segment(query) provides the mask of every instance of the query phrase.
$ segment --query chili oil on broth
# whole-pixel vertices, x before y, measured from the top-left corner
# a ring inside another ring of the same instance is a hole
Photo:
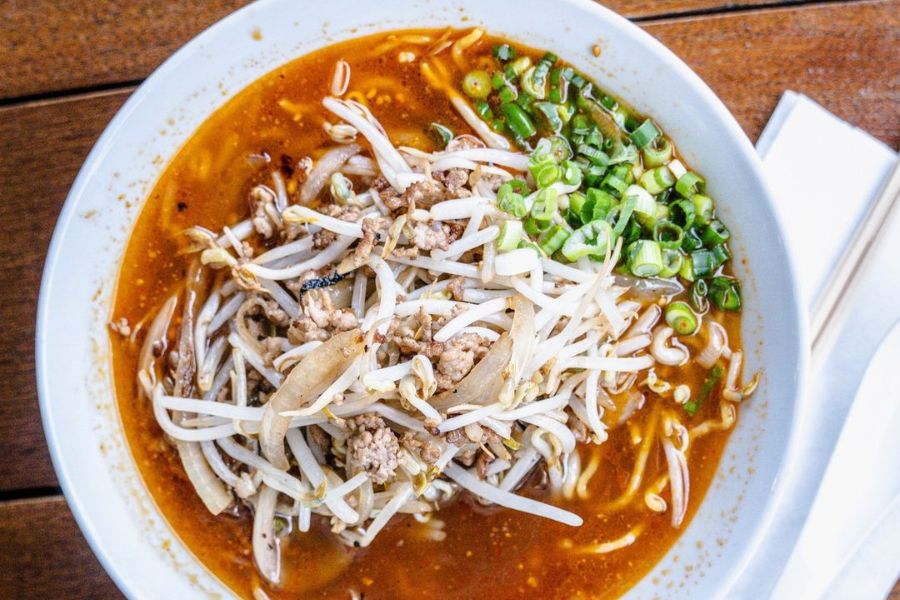
[[[367,549],[348,549],[331,536],[326,520],[316,517],[308,534],[293,533],[281,542],[282,585],[275,590],[256,573],[250,548],[252,516],[246,507],[215,518],[204,508],[183,471],[178,455],[156,423],[150,401],[139,393],[135,377],[140,343],[112,334],[112,353],[118,406],[131,451],[153,499],[180,539],[211,572],[242,597],[249,598],[259,586],[272,598],[302,597],[345,598],[352,589],[371,597],[410,598],[432,597],[465,598],[488,592],[501,599],[540,593],[542,597],[615,597],[627,591],[661,559],[688,524],[710,484],[729,433],[716,431],[692,442],[689,458],[691,493],[687,517],[679,529],[671,527],[669,513],[652,513],[641,501],[644,487],[666,472],[666,460],[658,444],[650,454],[638,501],[618,512],[604,512],[601,507],[625,491],[637,454],[635,439],[664,400],[649,393],[645,408],[636,414],[631,425],[613,428],[605,445],[579,448],[583,465],[597,461],[597,472],[587,485],[587,498],[552,498],[554,504],[583,516],[586,522],[579,529],[511,510],[485,507],[468,497],[436,513],[447,535],[443,541],[429,540],[424,528],[408,515],[394,519]],[[129,240],[119,276],[113,315],[146,325],[167,297],[178,291],[189,264],[183,231],[197,224],[216,231],[247,216],[246,193],[266,172],[248,156],[266,154],[289,174],[292,159],[318,155],[332,144],[321,126],[330,116],[319,104],[328,93],[334,62],[344,58],[352,67],[350,96],[366,100],[394,144],[434,149],[425,131],[431,122],[441,122],[459,133],[469,131],[442,93],[429,88],[420,76],[418,63],[398,61],[399,48],[380,54],[375,52],[382,43],[390,44],[389,34],[380,34],[331,46],[291,62],[251,84],[203,123],[169,164],[147,200]],[[578,554],[565,549],[567,544],[577,547],[618,539],[642,523],[642,533],[632,545],[607,554]],[[499,40],[486,35],[469,53],[473,66],[490,61],[490,48]],[[719,317],[735,347],[740,347],[740,317],[726,312]],[[710,397],[690,423],[718,417],[719,397]],[[536,472],[525,484],[526,494],[539,499],[550,497]],[[706,372],[695,366],[681,382],[698,389]],[[443,62],[458,84],[464,74],[448,60]],[[179,328],[176,316],[170,332]],[[297,191],[293,179],[288,192]],[[437,36],[441,32],[416,31]]]

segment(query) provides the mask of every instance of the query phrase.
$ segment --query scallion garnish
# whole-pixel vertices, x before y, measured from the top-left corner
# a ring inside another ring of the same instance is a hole
[[[740,311],[742,304],[741,291],[739,282],[734,278],[722,276],[718,276],[711,279],[708,285],[709,289],[709,296],[713,302],[720,310],[735,311]]]
[[[497,197],[498,207],[502,210],[518,218],[524,217],[528,212],[524,199],[524,195],[529,191],[527,185],[524,181],[518,180],[512,180],[502,184],[497,192]]]
[[[462,83],[463,91],[469,96],[474,99],[483,100],[488,97],[492,89],[491,78],[488,73],[482,70],[474,70],[465,75]]]
[[[697,193],[691,197],[695,210],[695,218],[696,222],[702,225],[707,225],[713,220],[714,206],[712,199],[702,194]]]
[[[560,249],[571,235],[564,225],[555,225],[544,233],[541,238],[539,245],[543,252],[549,256],[553,254]]]
[[[704,381],[696,398],[689,401],[684,405],[684,409],[689,415],[694,416],[702,405],[708,398],[720,380],[725,370],[717,363],[710,371],[707,377]]]
[[[573,262],[584,256],[590,256],[599,260],[603,260],[614,239],[614,234],[609,222],[597,220],[582,226],[571,234],[562,247],[561,252],[566,259]]]
[[[432,122],[428,128],[428,134],[437,145],[442,149],[446,147],[454,137],[452,130],[445,126],[436,122]]]
[[[656,241],[650,240],[638,240],[633,243],[632,256],[630,263],[630,270],[635,276],[642,277],[652,277],[658,275],[663,268],[663,263],[662,254],[660,246]]]
[[[521,221],[515,220],[506,220],[501,224],[499,236],[496,241],[497,248],[501,251],[507,251],[516,249],[523,235],[523,225]]]
[[[675,301],[668,305],[665,312],[665,319],[668,325],[679,335],[692,335],[697,331],[699,324],[697,317],[686,302],[682,301]]]
[[[685,198],[690,198],[696,193],[703,191],[705,184],[704,179],[695,173],[689,171],[679,177],[675,185],[676,191]]]
[[[699,278],[691,287],[690,298],[693,308],[700,313],[704,313],[708,310],[709,306],[707,298],[708,288],[705,280]]]
[[[713,220],[706,226],[702,232],[701,237],[704,243],[708,247],[715,246],[726,242],[730,237],[730,233],[726,226],[721,221]]]
[[[524,139],[530,138],[536,133],[536,129],[531,119],[523,109],[515,103],[505,103],[500,106],[501,111],[507,120],[507,124],[515,136]]]

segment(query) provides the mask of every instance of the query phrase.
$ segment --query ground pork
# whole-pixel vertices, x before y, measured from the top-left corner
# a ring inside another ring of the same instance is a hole
[[[375,484],[383,484],[392,478],[398,466],[398,457],[400,446],[396,434],[387,426],[382,418],[372,414],[365,414],[348,420],[348,424],[354,433],[348,438],[346,444],[348,471],[358,470],[367,472]]]
[[[423,440],[419,438],[412,432],[405,432],[400,439],[400,444],[424,462],[428,464],[433,464],[437,461],[441,454],[441,448],[436,444],[429,440]]]
[[[401,354],[408,355],[423,354],[431,360],[436,361],[444,350],[444,344],[432,341],[433,323],[432,316],[421,309],[414,318],[399,319],[395,317],[391,322],[383,340],[386,344],[382,346],[386,352],[389,347],[396,346]]]
[[[433,175],[436,180],[443,184],[446,189],[448,194],[455,198],[462,198],[471,196],[472,192],[466,187],[469,183],[469,171],[459,168],[454,168],[443,171],[435,172]]]
[[[430,251],[435,249],[446,250],[452,242],[457,239],[459,233],[456,229],[445,223],[437,222],[433,222],[429,224],[419,222],[414,226],[412,243],[421,250],[426,251]]]
[[[490,346],[490,341],[479,335],[471,333],[466,333],[454,337],[446,343],[438,359],[437,370],[435,374],[439,391],[450,389],[467,375],[474,365],[476,361],[481,359],[487,352]]]
[[[370,191],[377,194],[380,200],[391,210],[397,210],[406,204],[399,199],[399,194],[383,176],[378,176],[371,182]]]
[[[359,208],[349,205],[343,205],[335,203],[330,203],[320,206],[320,212],[334,218],[350,222],[354,222],[358,221],[360,214]]]
[[[276,199],[276,195],[271,189],[264,185],[258,185],[252,188],[248,196],[248,202],[250,206],[251,218],[254,228],[260,235],[267,239],[271,238],[277,229],[277,225],[273,219],[272,215],[277,215],[278,213],[275,203]]]
[[[352,310],[334,307],[330,294],[323,290],[309,290],[303,294],[301,303],[303,312],[291,321],[287,331],[288,340],[293,344],[300,344],[312,341],[326,341],[335,332],[347,331],[358,326],[358,321]]]
[[[313,234],[313,245],[314,249],[319,250],[325,249],[337,239],[337,234],[331,230],[322,229]]]
[[[290,317],[280,306],[276,301],[260,293],[253,293],[241,306],[238,313],[239,318],[262,316],[273,324],[279,327],[284,327],[288,325],[290,321]],[[250,321],[248,321],[248,327],[250,327]]]
[[[429,209],[435,204],[443,200],[454,197],[448,191],[442,183],[434,180],[427,180],[411,184],[401,196],[396,208],[391,209],[396,210],[406,206],[410,212],[416,208],[425,209]]]
[[[457,277],[450,280],[447,286],[447,290],[451,295],[454,300],[459,301],[463,301],[464,287],[464,278],[460,277]]]
[[[356,245],[353,253],[352,264],[353,268],[357,268],[367,263],[370,256],[377,243],[384,239],[391,224],[391,220],[384,217],[378,217],[374,218],[364,218],[361,222],[363,237]]]

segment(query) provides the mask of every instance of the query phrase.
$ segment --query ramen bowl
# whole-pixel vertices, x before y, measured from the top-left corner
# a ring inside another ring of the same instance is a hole
[[[341,40],[394,29],[479,26],[508,39],[555,52],[641,113],[651,115],[677,144],[684,160],[706,176],[710,193],[719,200],[719,213],[732,227],[736,274],[744,283],[743,339],[748,372],[763,371],[760,388],[742,410],[713,482],[693,520],[663,559],[628,593],[635,597],[725,597],[764,536],[784,484],[783,471],[791,456],[796,404],[805,375],[805,318],[783,232],[752,145],[728,111],[703,82],[669,51],[630,22],[587,0],[565,0],[553,4],[554,19],[547,19],[548,4],[540,1],[448,2],[381,1],[376,8],[363,0],[315,5],[288,0],[264,0],[240,10],[197,37],[174,55],[137,90],[105,130],[76,179],[57,224],[45,268],[38,311],[37,363],[41,410],[53,461],[67,500],[88,541],[111,577],[127,596],[194,598],[228,595],[230,591],[203,567],[170,529],[143,484],[122,432],[114,396],[107,331],[120,261],[138,212],[169,160],[211,113],[255,79],[292,59]]]

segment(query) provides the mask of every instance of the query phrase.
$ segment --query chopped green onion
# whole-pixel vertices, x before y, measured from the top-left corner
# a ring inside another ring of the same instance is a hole
[[[534,107],[535,113],[542,121],[547,126],[544,128],[557,134],[562,129],[563,123],[556,105],[550,102],[535,102]]]
[[[617,192],[619,196],[624,195],[628,187],[628,183],[623,179],[611,173],[602,179],[601,185]]]
[[[514,180],[503,183],[497,191],[497,197],[498,207],[502,210],[518,218],[522,218],[528,213],[523,194],[528,192],[527,184],[520,180]]]
[[[546,71],[540,79],[538,77],[538,70],[542,63],[537,64],[539,65],[532,66],[520,74],[519,83],[521,88],[538,100],[543,100],[546,95]]]
[[[687,171],[687,170],[679,159],[675,159],[670,161],[667,165],[672,173],[676,180],[676,181],[684,175]]]
[[[713,220],[714,206],[711,198],[702,194],[697,193],[693,195],[691,199],[694,205],[695,211],[695,218],[696,222],[702,225],[707,225]]]
[[[630,134],[630,138],[637,147],[639,149],[643,149],[660,136],[660,132],[651,119],[647,119]]]
[[[513,76],[519,76],[531,66],[532,62],[530,57],[526,56],[522,56],[510,62],[507,66],[510,70]]]
[[[561,135],[554,135],[545,139],[549,139],[549,155],[557,162],[562,162],[573,157],[573,152],[571,146],[567,139]]]
[[[692,335],[697,331],[699,324],[697,317],[686,302],[682,301],[676,301],[668,305],[665,312],[665,319],[668,325],[679,335]]]
[[[491,121],[493,118],[493,113],[491,109],[489,104],[483,100],[475,102],[475,111],[483,120],[487,121]]]
[[[564,225],[555,225],[546,232],[541,238],[539,245],[542,250],[549,256],[553,254],[560,249],[571,235]]]
[[[532,217],[540,221],[550,221],[557,212],[558,202],[558,193],[555,188],[546,188],[539,191],[535,199],[531,209],[531,213]]]
[[[491,83],[494,90],[499,90],[507,85],[507,81],[502,73],[495,73],[491,78]]]
[[[701,235],[704,244],[708,247],[716,246],[725,242],[730,238],[730,232],[722,222],[714,219],[703,231]]]
[[[684,256],[679,250],[668,248],[662,248],[663,265],[663,269],[658,273],[658,277],[665,278],[669,278],[678,274],[682,267],[684,260]],[[627,240],[627,235],[625,236]]]
[[[517,95],[515,89],[510,87],[505,86],[500,88],[498,92],[498,96],[501,102],[502,103],[506,103],[513,102],[517,99]]]
[[[671,221],[683,229],[688,230],[693,224],[695,219],[696,211],[694,203],[689,200],[678,200],[669,204],[669,212]]]
[[[561,175],[561,170],[559,166],[551,162],[539,166],[535,173],[533,173],[536,182],[539,188],[546,188],[559,180]]]
[[[634,211],[635,203],[635,198],[626,198],[617,206],[612,209],[607,216],[607,221],[611,223],[615,222],[613,230],[616,235],[621,235],[624,231],[629,222]]]
[[[681,246],[684,235],[682,228],[668,220],[657,220],[653,227],[653,239],[658,242],[662,248],[677,249]]]
[[[583,215],[583,211],[587,205],[587,197],[582,192],[573,192],[569,197],[569,205],[568,210],[569,214],[577,220],[577,226],[579,226],[585,222],[588,222],[593,219],[584,219]],[[592,212],[592,207],[587,209]]]
[[[518,248],[530,248],[534,250],[540,257],[543,253],[538,244],[535,243],[527,239],[523,238],[518,244]]]
[[[581,144],[577,146],[576,151],[580,156],[583,156],[589,160],[594,165],[606,167],[609,163],[609,157],[604,152],[586,144]]]
[[[448,127],[436,122],[432,122],[429,126],[427,132],[434,142],[441,148],[445,148],[452,140],[454,136],[453,132]]]
[[[693,260],[691,255],[686,255],[688,256],[684,256],[681,268],[679,270],[679,277],[687,281],[693,282],[696,278],[694,271],[693,264]]]
[[[634,198],[634,213],[637,220],[642,224],[646,226],[651,227],[656,218],[657,204],[652,195],[642,187],[638,185],[631,185],[626,190],[624,195],[625,199]]]
[[[563,182],[567,185],[580,186],[583,179],[583,174],[580,166],[575,161],[567,160],[563,162],[561,177]]]
[[[652,277],[658,275],[664,266],[662,256],[661,248],[657,242],[650,240],[638,240],[632,244],[633,248],[633,254],[630,264],[630,269],[633,275],[640,277]]]
[[[700,313],[706,313],[709,307],[709,304],[707,299],[708,289],[706,281],[702,279],[698,279],[691,287],[690,298],[693,308]]]
[[[709,295],[713,302],[720,310],[737,311],[741,311],[742,302],[740,284],[736,279],[729,277],[719,276],[712,278],[709,284]]]
[[[517,248],[519,242],[522,238],[523,234],[523,226],[521,221],[515,220],[506,220],[501,225],[499,235],[496,241],[497,248],[501,251],[509,251]]]
[[[707,377],[704,381],[697,397],[687,402],[684,406],[685,411],[691,416],[695,415],[701,406],[707,399],[723,375],[724,371],[723,367],[716,363],[710,371]]]
[[[675,185],[676,191],[685,198],[691,198],[694,194],[702,192],[705,187],[705,183],[704,179],[695,173],[689,171],[679,177]]]
[[[593,220],[601,219],[605,220],[608,214],[617,203],[616,199],[606,191],[595,188],[589,188],[586,193],[587,195],[587,204],[590,214],[583,214],[583,222],[589,222]]]
[[[642,234],[642,227],[633,219],[627,220],[627,222],[621,234],[623,241],[623,243],[628,244],[640,238]],[[663,251],[664,262],[666,262],[666,251]]]
[[[482,70],[474,70],[465,75],[462,83],[463,91],[472,98],[484,100],[489,95],[492,88],[491,82],[491,78],[488,73]]]
[[[715,268],[715,259],[712,253],[706,250],[699,250],[691,253],[692,266],[694,275],[696,277],[705,277],[712,274]]]
[[[716,267],[720,266],[726,262],[731,258],[731,254],[726,244],[720,244],[711,248],[711,252],[715,261]]]
[[[500,44],[493,47],[492,53],[494,57],[498,60],[503,61],[507,61],[513,59],[516,55],[516,51],[513,47],[508,44]]]
[[[666,137],[662,137],[652,143],[641,149],[644,166],[648,168],[661,166],[669,162],[673,154],[673,147],[670,141]]]
[[[509,126],[511,130],[516,136],[524,139],[532,137],[536,133],[536,129],[530,118],[521,107],[514,103],[505,103],[500,106],[501,111],[506,118]]]
[[[652,194],[658,194],[668,188],[672,187],[675,182],[670,170],[665,166],[660,166],[645,172],[639,179],[639,183]]]
[[[604,259],[607,251],[611,247],[614,237],[613,230],[608,222],[598,220],[589,223],[579,228],[570,235],[562,247],[561,252],[566,259],[573,262],[584,256],[589,256],[599,259]]]
[[[697,228],[693,227],[691,228],[685,229],[685,234],[682,243],[682,249],[686,252],[690,252],[701,249],[703,247],[703,243]]]

